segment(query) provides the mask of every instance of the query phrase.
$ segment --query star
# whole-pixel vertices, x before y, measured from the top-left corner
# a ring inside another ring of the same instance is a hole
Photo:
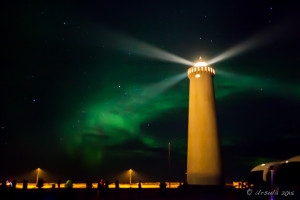
[[[202,40],[202,37],[200,37],[200,40]]]
[[[118,87],[120,88],[122,86],[119,85]]]
[[[31,101],[36,102],[36,99],[35,98]]]
[[[66,25],[66,22],[63,22],[64,25]]]
[[[4,129],[6,127],[2,126],[1,129]]]
[[[274,8],[270,7],[270,11],[271,10]]]

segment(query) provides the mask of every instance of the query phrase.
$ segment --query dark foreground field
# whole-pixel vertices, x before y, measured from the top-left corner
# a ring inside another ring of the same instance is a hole
[[[37,190],[39,189],[24,190],[20,189],[16,190],[2,190],[0,193],[0,200],[23,199],[35,199],[50,200],[59,199],[63,200],[67,199],[84,200],[96,200],[100,199],[109,200],[114,199],[127,200],[150,199],[159,199],[190,200],[194,199],[205,200],[228,200],[267,199],[271,199],[271,196],[266,195],[258,196],[253,193],[251,195],[247,195],[247,190],[239,190],[232,188],[213,189],[209,188],[192,188],[182,189],[179,188],[175,189],[167,189],[166,191],[162,191],[159,189],[120,189],[117,193],[115,189],[102,190],[94,189],[75,189],[71,190],[61,189],[57,189]],[[299,196],[279,196],[281,195],[272,197],[274,200],[279,199],[299,199]]]

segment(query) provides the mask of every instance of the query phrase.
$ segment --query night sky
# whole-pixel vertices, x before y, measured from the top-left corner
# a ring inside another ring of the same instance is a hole
[[[71,1],[52,3],[29,1],[22,3],[8,3],[1,6],[1,30],[2,34],[1,57],[0,143],[1,151],[0,179],[13,178],[21,179],[38,167],[44,170],[49,175],[45,181],[71,178],[75,181],[96,180],[100,178],[114,180],[131,167],[138,175],[133,180],[156,181],[165,180],[168,176],[168,142],[171,142],[171,172],[173,180],[185,180],[187,142],[189,81],[187,77],[170,85],[172,78],[180,76],[188,70],[188,65],[152,58],[151,52],[140,53],[150,45],[193,62],[200,56],[207,61],[233,47],[250,39],[249,49],[237,55],[212,64],[216,71],[214,80],[216,103],[224,171],[227,182],[243,179],[254,166],[265,162],[286,159],[299,154],[300,135],[299,120],[300,106],[299,55],[300,51],[299,36],[299,11],[295,3],[284,1],[280,4],[273,1],[133,1],[109,1],[99,0],[78,4]],[[250,38],[261,38],[255,42]]]

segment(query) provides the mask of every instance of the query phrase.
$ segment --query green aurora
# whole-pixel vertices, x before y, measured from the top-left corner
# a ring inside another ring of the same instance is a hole
[[[160,75],[163,80],[153,84],[145,85],[144,82],[130,82],[129,80],[118,86],[118,84],[111,86],[111,78],[116,74],[105,74],[106,80],[99,77],[105,86],[87,99],[85,104],[80,106],[72,111],[72,116],[67,117],[68,120],[64,121],[64,127],[63,132],[66,136],[67,140],[67,149],[71,156],[77,149],[83,149],[84,160],[91,165],[101,162],[104,147],[108,147],[123,143],[129,140],[137,140],[151,149],[160,148],[165,148],[169,140],[180,145],[175,150],[185,154],[186,141],[181,139],[187,135],[187,130],[181,133],[181,137],[167,138],[162,135],[154,137],[150,130],[141,127],[151,126],[151,122],[160,123],[162,116],[168,114],[176,124],[176,112],[181,110],[188,111],[188,96],[189,84],[187,76],[176,80],[176,83],[162,77],[171,77],[166,68]],[[266,91],[271,94],[292,96],[299,99],[299,86],[284,85],[278,81],[265,77],[241,75],[221,70],[216,69],[216,75],[214,79],[215,89],[215,95],[217,104],[222,101],[226,97],[249,91],[260,92]],[[156,72],[149,72],[140,70],[135,76],[148,78],[155,75]],[[175,66],[177,71],[182,73],[187,67],[179,65]],[[234,145],[225,138],[222,138],[221,145]],[[162,88],[166,88],[166,91],[156,92]],[[169,66],[162,66],[165,68],[175,67],[171,65]],[[239,101],[233,97],[231,101]],[[290,89],[286,90],[287,86]]]
[[[2,20],[5,34],[3,47],[1,75],[1,159],[8,161],[2,166],[0,176],[4,180],[38,167],[53,174],[53,182],[60,178],[85,181],[89,178],[96,181],[99,177],[108,178],[114,182],[117,173],[131,168],[144,175],[149,174],[147,181],[159,181],[164,179],[168,169],[168,142],[171,142],[172,178],[185,181],[188,122],[189,82],[186,72],[189,66],[182,65],[197,60],[201,55],[206,62],[244,43],[254,49],[245,49],[236,56],[213,64],[216,71],[214,83],[218,123],[225,175],[228,180],[244,177],[255,165],[265,162],[286,159],[299,154],[299,114],[300,110],[299,47],[298,13],[296,5],[273,2],[235,1],[230,3],[221,1],[214,2],[140,1],[133,2],[119,1],[117,7],[115,1],[92,1],[88,3],[62,2],[55,4],[44,2],[23,2],[19,3],[9,2],[1,8]],[[280,31],[273,29],[279,25]]]

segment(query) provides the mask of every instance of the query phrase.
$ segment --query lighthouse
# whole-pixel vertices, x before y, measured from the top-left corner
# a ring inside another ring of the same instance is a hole
[[[200,58],[193,66],[188,69],[188,76],[190,80],[189,95],[189,104],[188,127],[188,141],[187,164],[187,184],[194,185],[217,186],[222,185],[223,181],[221,162],[220,149],[217,124],[215,104],[214,88],[213,79],[216,71],[206,63]]]

